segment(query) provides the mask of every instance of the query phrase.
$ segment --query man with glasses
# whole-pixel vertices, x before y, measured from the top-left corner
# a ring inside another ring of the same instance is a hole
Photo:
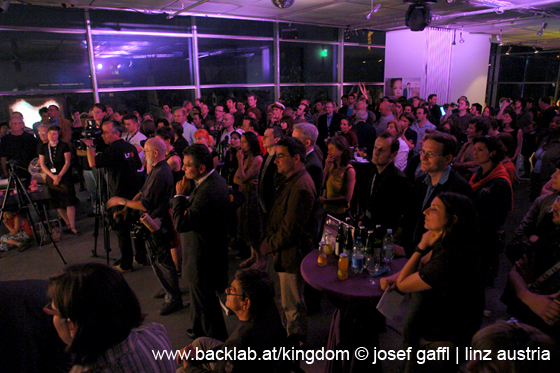
[[[0,162],[2,175],[3,179],[8,177],[8,162],[12,163],[16,166],[16,172],[20,178],[29,178],[30,176],[27,170],[30,162],[37,157],[37,141],[33,135],[24,131],[25,124],[21,115],[14,113],[11,117],[9,124],[12,132],[3,137],[0,143]]]
[[[425,231],[423,210],[429,207],[433,199],[440,194],[447,191],[459,193],[471,197],[472,189],[468,182],[455,171],[451,169],[450,165],[457,150],[457,141],[453,136],[442,132],[436,132],[425,136],[420,154],[421,170],[423,174],[416,178],[413,184],[412,197],[413,204],[409,208],[403,219],[402,245],[407,255],[412,255],[415,246],[420,240]],[[397,252],[403,253],[399,249]]]
[[[225,342],[211,338],[198,338],[182,350],[190,356],[188,360],[181,360],[178,356],[178,363],[183,363],[183,367],[176,372],[270,372],[275,371],[279,361],[261,359],[264,350],[277,349],[284,345],[286,333],[282,325],[278,311],[274,302],[274,287],[267,273],[263,271],[252,269],[245,269],[237,272],[231,286],[226,289],[227,299],[225,305],[236,314],[239,320],[237,327]],[[257,359],[235,359],[231,360],[227,359],[212,361],[197,361],[196,356],[197,349],[207,353],[211,350],[216,354],[223,354],[227,351],[231,351],[235,348],[239,351],[255,351]]]
[[[314,237],[315,217],[317,196],[314,183],[305,168],[306,152],[304,144],[296,138],[290,137],[278,141],[276,148],[276,163],[278,172],[285,177],[276,190],[274,201],[268,220],[266,230],[261,246],[261,253],[266,254],[272,254],[274,258],[274,269],[278,272],[281,294],[281,301],[283,310],[286,317],[286,327],[292,344],[297,346],[306,340],[307,328],[306,308],[302,295],[304,281],[301,275],[300,266],[305,255],[311,251]]]

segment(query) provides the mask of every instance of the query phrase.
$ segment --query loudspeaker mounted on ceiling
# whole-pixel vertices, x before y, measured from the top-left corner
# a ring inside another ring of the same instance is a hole
[[[406,3],[411,4],[408,9],[405,15],[405,25],[410,28],[411,31],[423,31],[431,22],[431,8],[429,3],[436,3],[438,0],[419,0],[415,1],[405,0],[402,2]]]
[[[271,0],[274,5],[278,8],[284,9],[289,7],[292,6],[295,0]]]

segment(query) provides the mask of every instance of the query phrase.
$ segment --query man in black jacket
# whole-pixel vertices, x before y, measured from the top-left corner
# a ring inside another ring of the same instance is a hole
[[[319,132],[317,140],[317,144],[321,150],[323,154],[326,154],[327,152],[326,140],[330,137],[334,137],[339,130],[340,132],[340,122],[344,115],[334,112],[334,104],[332,101],[328,101],[325,105],[325,109],[326,113],[318,118],[318,128]]]
[[[457,141],[453,136],[439,131],[426,136],[420,151],[421,170],[425,173],[416,178],[413,184],[412,197],[413,203],[408,210],[403,220],[401,242],[407,255],[412,255],[415,246],[420,240],[425,231],[423,212],[431,203],[434,198],[441,193],[448,191],[454,192],[471,197],[472,189],[467,181],[449,167],[457,150]]]

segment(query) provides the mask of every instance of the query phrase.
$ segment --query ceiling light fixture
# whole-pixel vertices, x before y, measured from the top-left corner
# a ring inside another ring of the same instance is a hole
[[[499,41],[499,46],[502,46],[504,44],[502,40],[502,34],[503,30],[500,30],[500,34],[496,36],[498,43]]]
[[[539,51],[536,47],[535,45],[533,46],[534,52],[535,54],[539,53]]]
[[[453,35],[453,40],[452,45],[455,46],[456,44],[456,30],[454,30]]]
[[[295,0],[271,0],[272,3],[278,8],[282,9],[287,8],[293,5]]]
[[[508,51],[504,54],[509,55],[510,55],[511,49],[512,51],[512,47],[510,44]]]
[[[545,29],[547,28],[548,24],[543,20],[541,27],[541,29],[537,32],[537,36],[542,36],[544,32]],[[544,20],[544,17],[543,18]]]
[[[463,38],[463,25],[460,33],[460,38],[459,43],[464,43],[465,41]]]
[[[454,0],[446,0],[446,3],[450,5],[454,3],[456,1]]]
[[[423,31],[425,27],[429,26],[432,20],[432,15],[431,10],[430,3],[436,3],[438,0],[403,0],[404,4],[405,3],[411,4],[408,9],[405,15],[405,25],[412,31]]]
[[[380,9],[381,5],[380,3],[376,4],[374,8],[374,0],[371,0],[371,7],[370,12],[364,17],[369,21],[373,13],[378,13],[376,12]]]

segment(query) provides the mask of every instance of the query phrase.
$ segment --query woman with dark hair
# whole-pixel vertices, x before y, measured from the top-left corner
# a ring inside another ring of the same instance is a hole
[[[176,364],[172,359],[154,359],[152,351],[170,350],[172,347],[165,329],[161,324],[149,323],[141,327],[143,317],[138,299],[121,274],[112,268],[98,263],[89,263],[69,266],[64,269],[62,274],[50,278],[48,292],[51,302],[43,309],[46,313],[53,316],[53,323],[61,339],[68,345],[67,351],[73,354],[74,365],[71,372],[76,373],[89,371],[122,373],[135,372],[175,372]]]
[[[140,131],[142,133],[148,138],[154,137],[157,128],[155,124],[152,120],[145,120],[141,122],[141,126]]]
[[[172,144],[174,148],[181,157],[182,157],[184,149],[190,145],[186,139],[184,138],[183,133],[184,130],[181,123],[176,122],[172,122],[170,125],[173,130],[175,134],[174,137],[174,141],[173,139]]]
[[[399,121],[404,129],[404,137],[407,141],[410,151],[416,146],[418,138],[418,133],[409,127],[414,123],[415,119],[411,113],[404,112],[400,117]],[[409,153],[410,156],[413,153]]]
[[[226,180],[228,185],[233,187],[236,192],[239,186],[232,181],[236,172],[239,164],[237,158],[237,153],[241,147],[241,133],[235,130],[230,133],[230,144],[225,156],[224,163],[221,174]]]
[[[293,117],[286,115],[280,118],[279,124],[285,136],[290,136],[292,135],[293,127],[294,122]]]
[[[263,231],[262,226],[257,185],[260,170],[262,163],[262,159],[260,147],[257,135],[252,132],[245,132],[241,137],[241,147],[237,154],[238,167],[233,180],[235,184],[239,185],[239,190],[244,196],[245,202],[238,208],[238,232],[237,234],[241,241],[251,248],[251,256],[240,264],[242,268],[253,264],[252,268],[261,269],[266,266],[266,262],[259,250]]]
[[[327,142],[328,151],[324,171],[324,177],[326,189],[326,196],[319,197],[319,201],[324,205],[325,212],[342,221],[349,216],[348,212],[352,198],[356,179],[356,173],[350,162],[352,158],[352,154],[348,143],[345,138],[338,136],[330,138]]]
[[[79,234],[75,226],[75,205],[77,201],[70,171],[71,161],[71,151],[69,145],[63,141],[59,141],[60,127],[56,126],[49,126],[47,134],[48,142],[43,145],[39,155],[39,163],[43,172],[46,174],[46,182],[51,195],[51,203],[53,208],[56,208],[66,225],[65,230],[66,233]]]
[[[410,301],[405,315],[403,331],[404,348],[410,347],[427,353],[436,350],[440,347],[449,347],[452,355],[449,360],[429,361],[422,365],[418,364],[415,359],[407,362],[406,372],[424,371],[429,372],[456,372],[458,367],[455,363],[455,347],[468,347],[473,334],[479,329],[483,314],[484,302],[484,288],[480,277],[480,254],[474,241],[477,236],[476,217],[474,206],[468,197],[452,192],[444,192],[434,198],[429,208],[424,211],[426,231],[411,257],[400,272],[392,276],[380,280],[381,288],[396,288],[401,292],[411,294]],[[412,356],[418,356],[413,352]]]
[[[489,117],[494,118],[495,116],[495,110],[491,107],[487,106],[483,109],[482,116],[485,117]]]
[[[512,110],[514,109],[506,108],[502,115],[502,125],[500,131],[508,133],[512,136],[515,146],[513,147],[514,151],[513,153],[508,153],[509,158],[515,163],[518,155],[520,152],[523,139],[523,133],[522,129],[518,128],[517,123],[517,114]]]
[[[474,147],[473,160],[479,166],[469,181],[474,193],[473,202],[477,210],[477,219],[484,249],[483,255],[485,268],[489,270],[486,280],[491,281],[492,276],[497,273],[498,258],[503,245],[502,229],[507,216],[513,205],[513,194],[510,177],[502,162],[505,156],[505,148],[502,142],[494,137],[479,137],[473,140]]]

